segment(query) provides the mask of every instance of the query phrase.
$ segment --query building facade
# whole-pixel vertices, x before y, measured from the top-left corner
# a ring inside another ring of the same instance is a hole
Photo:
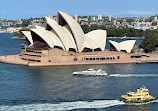
[[[4,58],[0,59],[0,61],[17,64],[30,65],[34,66],[55,65],[61,65],[94,64],[115,63],[117,63],[122,62],[127,60],[131,60],[131,56],[130,54],[131,50],[134,45],[135,41],[129,41],[121,43],[117,43],[110,41],[110,43],[118,50],[116,51],[105,50],[107,33],[106,34],[106,30],[94,30],[86,34],[85,35],[83,31],[79,24],[70,16],[63,12],[59,11],[57,15],[57,22],[51,18],[50,17],[46,17],[47,22],[46,23],[46,27],[36,26],[36,28],[32,29],[29,30],[31,31],[22,31],[22,33],[26,36],[26,40],[22,45],[21,52],[19,55],[15,56],[16,58],[16,62],[14,59],[14,56],[4,56]],[[122,50],[126,50],[127,52],[126,53],[121,51]]]

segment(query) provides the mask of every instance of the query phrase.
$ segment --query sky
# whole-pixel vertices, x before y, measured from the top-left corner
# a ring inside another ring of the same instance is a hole
[[[18,19],[34,17],[42,17],[50,15],[48,14],[56,15],[57,11],[61,11],[73,16],[76,14],[80,16],[91,16],[101,14],[104,16],[108,16],[110,14],[114,17],[131,17],[148,16],[152,16],[156,14],[158,14],[158,0],[1,0],[0,3],[1,4],[0,9],[0,18],[7,19]]]

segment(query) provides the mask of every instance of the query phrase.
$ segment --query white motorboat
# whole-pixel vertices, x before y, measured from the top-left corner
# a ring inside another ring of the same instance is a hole
[[[90,69],[83,71],[73,72],[73,75],[85,75],[89,76],[87,75],[92,76],[107,76],[107,75],[106,71],[101,70],[103,69],[96,70],[92,69]]]

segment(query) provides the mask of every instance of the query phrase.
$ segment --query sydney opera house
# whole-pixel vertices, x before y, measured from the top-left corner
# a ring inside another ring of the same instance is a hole
[[[16,64],[20,64],[32,66],[58,65],[67,65],[88,64],[101,64],[113,62],[113,61],[126,60],[131,58],[130,54],[135,43],[135,40],[130,40],[119,43],[118,43],[114,41],[109,41],[111,47],[109,50],[105,50],[107,33],[106,30],[94,30],[86,34],[85,35],[80,25],[70,16],[65,13],[58,11],[57,16],[58,19],[56,23],[56,21],[48,17],[44,17],[46,18],[46,27],[36,26],[36,28],[32,29],[29,30],[31,31],[22,31],[22,33],[26,36],[26,40],[22,45],[21,51],[20,54],[15,56],[17,61],[11,62],[10,60],[10,63]],[[8,56],[5,56],[7,61],[9,61]],[[1,59],[0,62],[6,62]]]

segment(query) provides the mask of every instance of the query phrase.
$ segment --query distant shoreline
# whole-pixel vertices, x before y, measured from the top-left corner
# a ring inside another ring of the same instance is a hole
[[[128,37],[124,38],[120,37],[107,37],[107,39],[144,39],[146,37]]]
[[[14,37],[16,36],[12,37],[12,39],[27,39],[24,37]]]
[[[107,39],[144,39],[144,37],[128,37],[124,38],[120,37],[107,37]],[[12,37],[14,39],[27,39],[24,37],[14,37],[16,36]]]

